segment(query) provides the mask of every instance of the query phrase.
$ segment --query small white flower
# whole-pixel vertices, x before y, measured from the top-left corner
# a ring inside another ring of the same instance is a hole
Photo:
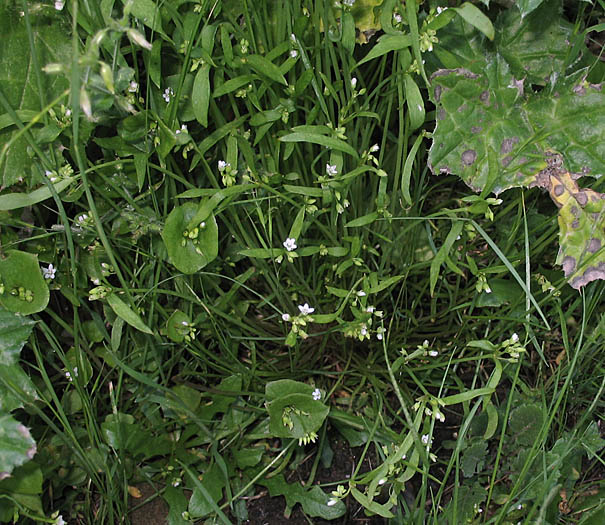
[[[429,346],[429,342],[428,339],[426,339],[423,341],[423,345],[421,346],[427,347]]]
[[[339,501],[336,499],[332,498],[328,500],[327,505],[327,506],[331,506],[329,507],[336,505],[336,503]]]
[[[347,6],[348,7],[352,7],[354,5],[355,1],[356,0],[343,0],[343,5]]]
[[[485,293],[489,294],[493,292],[492,291],[490,287],[489,286],[484,289]]]
[[[317,401],[321,399],[322,395],[320,390],[317,387],[312,393],[312,398]]]
[[[296,240],[293,238],[287,238],[283,243],[284,248],[289,252],[296,250],[297,246],[296,244]]]
[[[369,306],[366,308],[366,312],[372,314],[370,313],[374,313],[375,309],[375,307],[373,306]]]
[[[62,11],[65,3],[64,0],[56,0],[54,4],[55,9],[58,11]]]
[[[385,478],[381,478],[378,482],[379,487],[380,486],[385,484],[386,483],[386,479]]]
[[[447,7],[443,8],[443,7],[438,6],[436,9],[437,14],[440,14],[447,9]]]
[[[438,355],[438,351],[434,350],[432,350],[428,352],[428,355],[432,357],[437,357]]]
[[[329,175],[334,176],[338,174],[337,167],[336,165],[330,165],[328,162],[326,165],[326,173]]]
[[[42,268],[42,272],[45,279],[54,279],[55,277],[56,272],[56,268],[54,268],[53,264],[48,264],[50,265],[46,268]]]
[[[382,339],[383,341],[383,334],[381,333],[377,333],[376,338],[377,336],[377,339],[381,341]]]
[[[291,316],[287,313],[283,313],[281,317],[284,322],[289,322],[291,320]]]
[[[374,144],[370,149],[370,153],[374,153],[379,151],[380,148],[378,144]]]
[[[76,219],[78,223],[82,224],[84,222],[88,219],[88,215],[86,213],[82,213],[84,214],[79,215]]]
[[[402,22],[402,17],[400,14],[396,13],[393,14],[393,19],[396,24],[398,24]]]
[[[128,92],[132,93],[136,93],[138,90],[139,86],[137,82],[135,81],[131,81],[128,88]]]
[[[521,510],[523,508],[523,504],[518,504],[517,507],[518,510]]]
[[[519,341],[519,337],[517,333],[513,333],[511,337],[511,341],[514,343],[517,343]]]
[[[364,324],[361,328],[360,333],[362,336],[366,336],[367,334],[367,328]]]
[[[173,97],[174,96],[174,92],[172,88],[171,87],[167,87],[162,95],[166,103],[169,103],[172,96]]]
[[[184,124],[182,124],[180,129],[176,130],[175,134],[186,133],[188,132],[188,129],[186,125]]]
[[[354,90],[356,86],[358,81],[356,77],[353,77],[351,80],[351,86]]]
[[[315,309],[309,306],[308,303],[303,304],[305,305],[298,305],[298,308],[302,315],[308,315],[314,312],[316,310]]]
[[[218,163],[218,170],[222,172],[230,165],[227,163],[223,160],[219,160]]]
[[[55,520],[54,523],[54,525],[67,525],[67,521],[66,523],[60,514]]]
[[[357,296],[362,297],[366,296],[366,292],[365,292],[361,290],[357,291]]]
[[[429,442],[429,434],[424,434],[426,435],[422,435],[421,440],[423,444],[428,444]]]
[[[297,58],[298,54],[298,51],[294,49],[290,51],[290,54],[289,52],[291,58]]]

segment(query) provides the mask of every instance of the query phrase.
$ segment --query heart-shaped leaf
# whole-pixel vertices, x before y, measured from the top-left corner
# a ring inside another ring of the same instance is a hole
[[[3,292],[0,296],[0,304],[8,310],[26,315],[42,311],[46,308],[49,300],[49,290],[39,266],[37,256],[33,254],[16,250],[8,250],[5,258],[0,260],[0,288]]]

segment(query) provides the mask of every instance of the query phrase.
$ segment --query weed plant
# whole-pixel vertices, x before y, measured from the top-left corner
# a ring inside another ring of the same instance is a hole
[[[552,50],[517,57],[521,65],[557,68],[551,72],[599,84],[605,72],[600,59],[603,3],[559,1],[448,3],[384,0],[101,1],[39,2],[7,0],[0,8],[0,173],[2,177],[0,249],[0,523],[130,523],[155,500],[164,502],[167,523],[353,523],[367,515],[393,523],[605,523],[603,427],[605,377],[603,280],[587,283],[579,292],[569,286],[557,256],[558,223],[553,203],[540,189],[516,188],[495,197],[476,195],[454,175],[434,175],[427,159],[440,109],[431,75],[455,56],[471,64],[467,49],[491,50],[495,20],[513,16],[528,47],[536,37],[535,25],[548,20],[564,29],[574,49],[548,62]],[[601,138],[605,107],[599,101],[591,117]],[[355,460],[347,473],[338,462],[348,454]],[[538,93],[548,88],[536,81],[525,87]],[[463,32],[471,47],[453,46]],[[593,211],[597,237],[603,215]],[[602,179],[583,184],[602,191]],[[588,262],[603,261],[603,248]],[[277,497],[279,511],[268,513]]]

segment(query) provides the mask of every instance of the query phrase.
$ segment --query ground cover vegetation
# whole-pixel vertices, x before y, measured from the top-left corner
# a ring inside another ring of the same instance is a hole
[[[605,367],[605,187],[604,1],[539,0],[456,2],[382,0],[90,0],[56,1],[4,0],[0,14],[0,523],[230,523],[603,524],[605,519],[604,409]]]

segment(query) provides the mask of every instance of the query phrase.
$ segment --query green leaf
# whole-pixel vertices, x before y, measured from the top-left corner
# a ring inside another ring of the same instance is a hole
[[[6,366],[0,365],[0,410],[8,412],[12,411],[18,408],[22,408],[27,404],[32,403],[38,399],[37,391],[35,386],[29,377],[17,363],[12,365]]]
[[[136,313],[114,293],[110,293],[105,297],[108,303],[117,316],[124,320],[127,323],[141,332],[149,334],[153,334],[153,331],[145,324],[137,313]]]
[[[20,352],[30,335],[35,323],[29,319],[15,314],[0,307],[0,367],[12,365],[18,362]]]
[[[36,445],[28,429],[7,413],[0,412],[0,480],[3,480],[10,476],[14,469],[32,459],[36,452]]]
[[[519,445],[525,447],[531,447],[539,435],[543,423],[544,415],[542,409],[537,405],[525,405],[517,408],[510,413],[508,430],[514,438],[515,442]]]
[[[226,486],[226,481],[218,465],[215,462],[211,467],[204,472],[201,481],[202,488],[196,486],[189,502],[189,512],[193,518],[200,518],[212,512],[222,497],[224,487]]]
[[[12,193],[0,195],[0,211],[8,211],[34,205],[51,197],[51,191],[47,186],[43,186],[29,193]],[[60,181],[53,185],[56,192],[60,193],[70,185],[76,178],[71,177]]]
[[[381,36],[376,46],[375,44],[365,57],[357,63],[356,68],[369,61],[384,55],[392,51],[396,51],[411,46],[412,41],[409,35],[401,34],[395,35],[391,34]]]
[[[544,0],[517,0],[516,4],[520,12],[522,17],[525,17],[533,11],[542,4]]]
[[[351,489],[351,493],[356,500],[366,509],[371,512],[379,515],[385,518],[394,518],[394,516],[390,510],[389,510],[392,505],[386,504],[380,504],[377,502],[372,500],[367,496],[355,488],[353,486]]]
[[[142,21],[147,26],[155,31],[162,33],[161,16],[158,5],[152,0],[132,0],[131,9],[130,11],[132,15]]]
[[[465,450],[460,461],[460,465],[465,477],[467,478],[471,477],[476,473],[480,473],[485,463],[487,452],[487,441],[480,441],[474,443]]]
[[[495,32],[493,25],[487,16],[478,8],[474,5],[466,1],[461,7],[455,8],[451,8],[455,11],[468,23],[476,28],[484,34],[491,40],[494,40]]]
[[[260,75],[265,76],[272,80],[287,86],[287,82],[285,78],[282,74],[279,68],[266,58],[259,55],[250,55],[245,59],[249,66],[256,71]]]
[[[406,101],[408,109],[408,114],[410,118],[410,131],[414,131],[424,123],[425,117],[425,113],[424,102],[417,85],[411,75],[405,74],[404,78]]]
[[[301,132],[296,132],[280,137],[279,141],[286,142],[305,142],[317,144],[332,149],[344,152],[352,156],[356,159],[359,158],[357,151],[345,142],[339,139],[313,133]]]
[[[40,270],[37,256],[29,253],[16,250],[6,250],[6,258],[0,260],[0,281],[5,289],[0,296],[0,304],[8,310],[25,315],[39,312],[45,309],[49,300],[49,290]]]
[[[43,474],[39,465],[34,460],[29,462],[17,468],[13,471],[12,476],[0,482],[0,493],[6,493],[34,495],[42,493]]]
[[[70,86],[63,75],[46,75],[34,67],[30,53],[30,47],[25,18],[19,15],[19,9],[13,7],[13,2],[0,2],[0,84],[2,92],[19,117],[24,116],[24,111],[33,111],[37,114],[41,108],[39,86],[42,85],[44,98],[47,103],[56,98]],[[70,28],[68,18],[49,15],[46,9],[31,9],[29,14],[31,23],[32,35],[40,66],[50,63],[71,64],[71,47]],[[28,141],[22,136],[14,141],[8,151],[2,150],[17,132],[12,128],[0,132],[0,187],[9,187],[22,178],[27,178],[31,172],[34,159],[27,153]],[[41,76],[41,85],[36,79]]]
[[[179,343],[183,342],[185,336],[188,332],[188,329],[183,328],[191,325],[191,321],[188,315],[179,310],[175,310],[167,321],[166,324],[166,336],[173,341]]]
[[[162,236],[172,264],[180,271],[187,274],[194,273],[215,259],[218,254],[218,227],[214,215],[210,215],[204,222],[204,227],[197,226],[198,231],[197,244],[192,241],[197,239],[185,238],[184,234],[189,231],[187,226],[197,213],[199,207],[193,203],[186,203],[174,208],[167,218]]]
[[[195,116],[198,121],[202,126],[207,127],[208,125],[208,112],[210,97],[210,81],[209,79],[210,65],[205,63],[199,69],[195,77],[192,94],[192,105]]]
[[[287,379],[280,380],[272,381],[266,384],[265,389],[265,396],[268,401],[273,401],[279,398],[292,394],[302,394],[310,396],[315,388],[305,383]]]
[[[372,212],[372,213],[359,217],[350,221],[345,224],[345,227],[358,227],[365,226],[372,223],[377,220],[379,216],[377,212]]]
[[[258,76],[253,74],[249,74],[245,75],[241,75],[226,81],[222,84],[214,89],[212,94],[213,98],[216,98],[227,94],[237,90],[249,84],[258,79]]]
[[[460,236],[463,226],[463,221],[454,221],[450,230],[443,244],[431,262],[429,279],[430,277],[430,292],[432,297],[436,284],[438,278],[441,265],[449,255],[449,253],[455,241]]]
[[[327,520],[337,519],[345,514],[346,508],[343,502],[339,500],[333,505],[326,505],[332,498],[328,495],[318,486],[313,486],[310,488],[302,487],[300,483],[287,483],[282,473],[268,479],[259,480],[259,484],[268,488],[271,497],[284,496],[286,500],[287,507],[291,508],[297,503],[301,504],[305,513],[312,517],[318,517]]]

